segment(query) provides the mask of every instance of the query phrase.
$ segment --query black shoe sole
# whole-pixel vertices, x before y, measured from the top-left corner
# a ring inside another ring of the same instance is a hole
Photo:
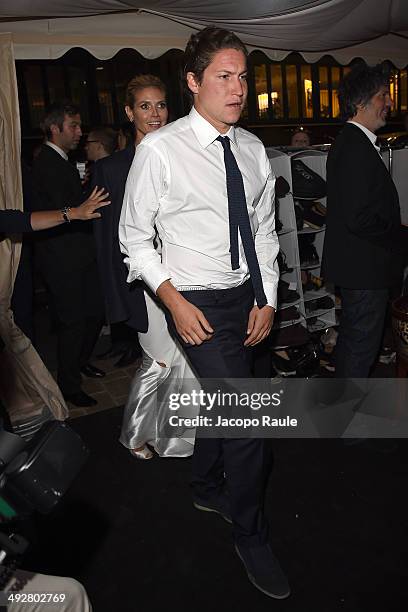
[[[253,586],[266,595],[272,598],[277,599],[285,599],[289,597],[291,593],[290,588],[288,592],[282,595],[272,593],[264,589],[258,585],[254,577],[250,574],[242,557],[236,545],[235,544],[235,549],[238,556],[243,564],[247,574],[249,580],[253,585]]]
[[[212,512],[217,514],[223,518],[227,523],[232,524],[232,521],[230,517],[217,510],[214,508],[209,507],[201,505],[196,502],[193,502],[193,506],[198,510],[206,512]]]

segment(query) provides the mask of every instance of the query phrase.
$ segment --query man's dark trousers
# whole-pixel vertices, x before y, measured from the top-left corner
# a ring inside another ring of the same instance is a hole
[[[63,394],[68,395],[80,392],[82,381],[80,369],[88,363],[97,340],[103,323],[103,299],[100,292],[97,266],[96,261],[68,276],[51,275],[50,273],[44,275],[58,320],[57,348],[58,368],[57,382]]]
[[[335,356],[336,364],[336,378],[367,378],[374,363],[380,348],[383,333],[384,323],[387,308],[389,293],[389,289],[379,289],[375,290],[365,289],[349,289],[341,288],[342,310],[338,339]]]
[[[217,497],[223,494],[224,483],[226,483],[230,505],[230,511],[233,522],[235,542],[248,547],[264,544],[267,539],[267,523],[263,515],[264,490],[270,461],[269,441],[257,439],[218,439],[196,438],[194,454],[192,481],[194,497],[202,502],[216,501]],[[205,390],[206,388],[205,378],[251,378],[251,350],[244,347],[249,314],[254,304],[254,296],[251,284],[248,282],[239,287],[225,290],[201,290],[181,292],[183,296],[201,310],[215,331],[211,339],[195,346],[187,345],[180,339],[182,345]],[[170,329],[174,332],[174,326],[169,316]]]

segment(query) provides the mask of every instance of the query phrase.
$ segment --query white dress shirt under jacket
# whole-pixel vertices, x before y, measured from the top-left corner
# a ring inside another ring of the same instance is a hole
[[[68,156],[63,149],[62,149],[57,145],[53,143],[50,141],[46,141],[46,143],[45,144],[54,150],[62,157],[67,161],[68,161]]]
[[[348,122],[360,128],[363,132],[368,138],[373,145],[376,150],[380,155],[381,157],[380,150],[380,146],[376,145],[377,137],[377,136],[367,128],[361,124],[355,121],[351,120],[348,121]]]
[[[137,148],[127,181],[119,228],[120,245],[129,269],[128,282],[138,279],[145,281],[154,292],[168,278],[178,290],[199,289],[229,289],[240,285],[250,278],[241,240],[240,245],[240,267],[236,270],[231,269],[228,208],[226,177],[222,144],[216,140],[220,133],[193,108],[190,114],[146,136]],[[279,273],[276,258],[280,247],[274,227],[274,177],[263,145],[257,137],[242,129],[231,127],[227,134],[231,141],[231,148],[243,177],[247,206],[268,304],[275,308]],[[161,257],[154,248],[155,224],[162,243]]]

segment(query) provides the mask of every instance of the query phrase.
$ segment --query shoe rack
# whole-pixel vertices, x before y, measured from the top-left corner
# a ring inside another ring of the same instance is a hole
[[[296,291],[299,295],[299,299],[292,301],[278,304],[279,311],[295,307],[299,313],[296,319],[276,323],[274,327],[279,328],[288,327],[295,324],[302,323],[304,326],[304,318],[302,315],[304,311],[302,285],[295,212],[292,194],[292,180],[290,158],[287,154],[272,148],[266,149],[272,168],[276,176],[282,176],[288,183],[290,187],[289,193],[283,198],[279,198],[279,218],[282,224],[282,228],[278,232],[278,236],[280,247],[286,266],[290,271],[281,271],[281,279],[289,284],[289,289]]]
[[[390,149],[381,150],[381,156],[386,166],[389,170],[398,191],[401,213],[401,219],[403,224],[408,224],[408,175],[407,171],[408,163],[408,148],[398,149],[394,149],[390,147]]]
[[[388,149],[381,149],[381,156],[392,177],[398,192],[402,224],[408,225],[408,174],[407,170],[408,164],[408,147],[398,148],[389,147]],[[408,265],[406,265],[404,272],[404,294],[408,294]]]
[[[288,182],[290,186],[290,191],[284,198],[279,200],[279,218],[283,225],[278,234],[279,243],[288,267],[293,268],[293,272],[281,273],[281,280],[291,283],[290,288],[296,290],[299,295],[299,300],[295,303],[300,315],[300,320],[286,321],[278,324],[279,328],[300,323],[311,332],[327,329],[336,325],[335,297],[333,287],[325,285],[318,289],[303,291],[301,277],[302,271],[307,271],[317,277],[321,275],[321,263],[325,231],[325,225],[317,229],[308,226],[304,223],[303,229],[297,230],[293,190],[291,163],[291,156],[301,159],[303,163],[326,180],[326,165],[327,151],[312,149],[302,151],[288,152],[279,149],[267,148],[266,150],[273,170],[276,176],[283,176]],[[299,236],[313,236],[313,244],[318,256],[318,262],[308,265],[302,264],[299,249]],[[333,301],[333,307],[316,310],[308,310],[308,303],[325,296],[329,296]],[[288,308],[294,304],[282,304],[278,304],[278,310]],[[325,207],[327,198],[314,199]]]

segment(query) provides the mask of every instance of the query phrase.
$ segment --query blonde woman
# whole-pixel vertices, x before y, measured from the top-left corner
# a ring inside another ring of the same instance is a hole
[[[101,272],[109,284],[105,289],[108,303],[108,318],[110,322],[126,320],[131,327],[139,329],[139,340],[143,353],[142,365],[134,377],[124,413],[120,441],[136,458],[144,460],[153,458],[152,448],[161,456],[188,456],[192,454],[194,445],[194,431],[178,438],[166,437],[167,412],[165,399],[169,394],[188,390],[198,384],[185,358],[169,333],[162,308],[153,296],[144,289],[144,299],[147,311],[148,330],[142,332],[144,312],[140,302],[132,304],[129,299],[132,295],[120,253],[120,270],[110,260],[106,262],[106,246],[112,239],[105,234],[104,239],[97,241],[101,246]],[[165,84],[155,75],[138,75],[130,81],[127,88],[125,111],[129,120],[135,127],[135,142],[125,149],[96,163],[94,182],[109,189],[113,219],[109,223],[109,229],[113,226],[115,234],[113,238],[116,257],[119,250],[118,225],[127,175],[133,159],[135,149],[146,135],[159,129],[167,123],[168,115]]]

